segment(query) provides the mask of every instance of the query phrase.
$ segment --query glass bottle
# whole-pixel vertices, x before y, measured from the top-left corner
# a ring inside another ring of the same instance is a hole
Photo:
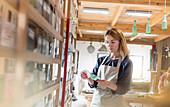
[[[164,13],[164,17],[162,23],[162,29],[163,31],[167,30],[167,22],[166,17],[166,13]]]
[[[137,31],[136,20],[134,20],[134,23],[132,31],[133,31],[132,34],[134,36],[138,35],[137,34]]]
[[[150,22],[150,18],[148,18],[148,22],[146,26],[146,34],[151,34],[151,27]]]

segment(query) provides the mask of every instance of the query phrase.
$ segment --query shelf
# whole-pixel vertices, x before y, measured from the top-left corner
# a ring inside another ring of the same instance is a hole
[[[66,105],[72,98],[72,93],[69,98],[66,100],[64,105]]]
[[[0,57],[8,57],[12,58],[16,57],[16,50],[14,49],[1,46],[0,47]]]
[[[26,59],[27,61],[31,61],[40,63],[49,64],[58,63],[56,64],[61,64],[61,60],[59,59],[54,58],[43,55],[42,54],[34,53],[31,51],[27,51],[26,55]]]
[[[147,71],[154,72],[158,72],[156,70],[152,69],[148,69]]]
[[[59,14],[63,19],[64,17],[64,15],[57,1],[56,6],[57,12],[59,12]]]
[[[59,11],[59,15],[63,18],[64,18],[64,15],[58,3],[59,2],[55,2],[54,0],[50,0],[48,1],[52,4],[56,4],[52,6],[56,7],[57,11],[58,13]]]
[[[29,4],[28,9],[29,10],[28,13],[28,18],[40,26],[40,27],[48,32],[49,32],[57,38],[58,40],[63,41],[63,37],[58,33],[60,32],[56,32],[56,31],[46,20],[43,16],[39,14],[39,13],[36,9],[35,10],[33,6]]]
[[[167,72],[167,70],[160,70],[161,73],[163,73]]]
[[[17,0],[1,0],[0,3],[2,3],[7,7],[13,11],[17,12],[17,6],[18,8],[17,4]]]
[[[71,52],[75,52],[75,50],[72,44],[69,44],[68,48],[71,50],[73,51]]]
[[[67,66],[69,66],[74,67],[74,63],[70,62],[69,61]]]
[[[55,90],[59,88],[59,84],[57,84],[55,85],[50,87],[44,90],[43,90],[36,94],[26,99],[25,100],[23,104],[24,105],[26,105],[28,107],[32,106],[33,104],[37,102],[44,97],[51,93]]]
[[[66,86],[69,86],[67,85],[71,83],[74,82],[74,77],[73,79],[66,82]]]

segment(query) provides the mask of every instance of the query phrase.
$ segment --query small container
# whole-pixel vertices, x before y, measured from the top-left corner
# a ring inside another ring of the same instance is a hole
[[[80,72],[82,73],[81,74],[85,75],[85,77],[86,75],[88,79],[90,76],[90,72],[88,70],[84,70]]]

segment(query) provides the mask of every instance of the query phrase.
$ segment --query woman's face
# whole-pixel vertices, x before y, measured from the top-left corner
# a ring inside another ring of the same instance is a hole
[[[114,53],[118,52],[119,46],[119,41],[112,37],[113,36],[107,35],[105,38],[106,42],[106,46],[108,49],[109,51],[110,49],[110,52]]]

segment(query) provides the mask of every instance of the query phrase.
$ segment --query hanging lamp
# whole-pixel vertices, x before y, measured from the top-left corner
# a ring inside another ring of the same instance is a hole
[[[165,10],[162,23],[162,29],[163,31],[167,30],[167,26],[166,13],[166,0],[165,1],[165,8],[164,12]]]
[[[137,35],[137,31],[136,20],[134,20],[134,23],[132,31],[132,35],[135,36]]]
[[[92,45],[92,40],[90,43],[90,46],[87,47],[87,49],[89,53],[93,53],[95,51],[95,47],[93,46]]]
[[[146,34],[151,34],[151,27],[150,22],[150,18],[148,18],[148,22],[146,26]],[[150,12],[150,0],[149,1],[149,14]]]
[[[105,45],[103,43],[102,45],[98,50],[98,51],[103,52],[107,52],[107,49]]]
[[[105,45],[104,44],[103,42],[102,45],[98,50],[100,52],[107,52],[107,49]],[[102,41],[100,37],[100,39],[100,44]]]

